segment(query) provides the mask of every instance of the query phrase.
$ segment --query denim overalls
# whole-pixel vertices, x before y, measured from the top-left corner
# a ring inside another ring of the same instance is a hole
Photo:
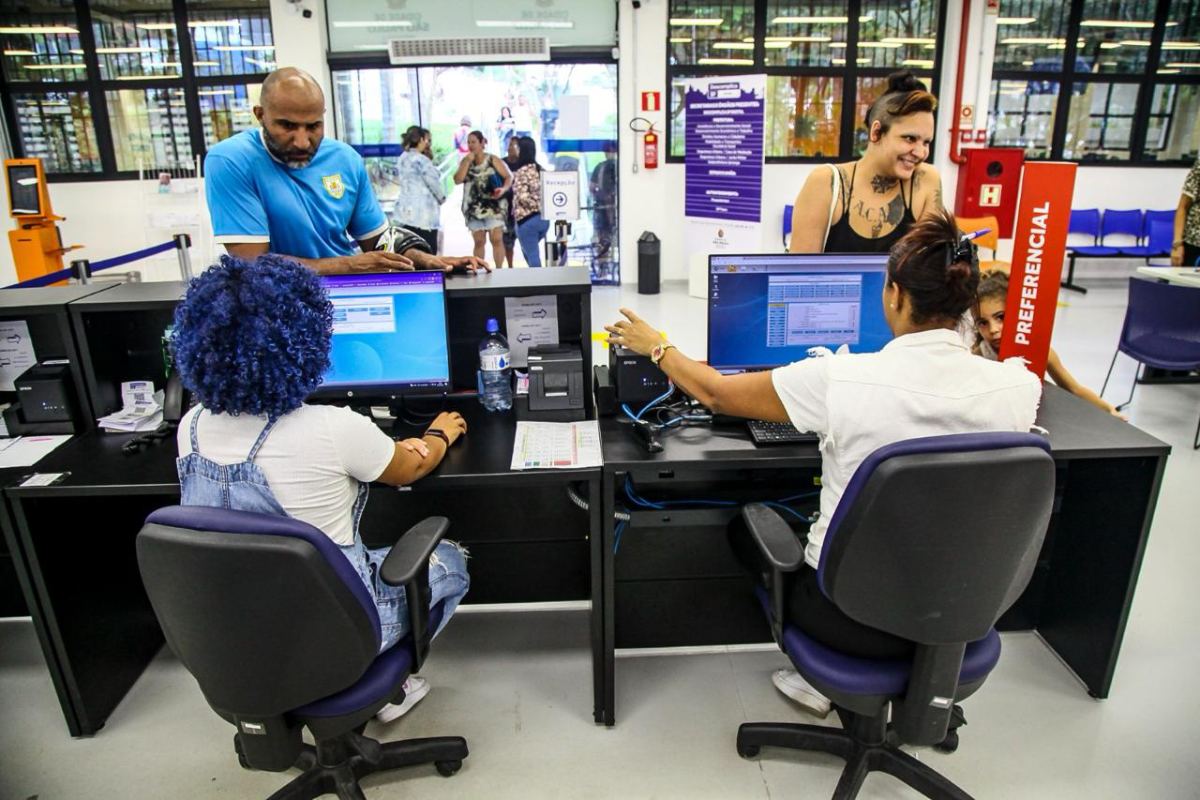
[[[183,505],[217,507],[243,511],[289,516],[272,493],[265,475],[253,461],[278,419],[268,421],[251,448],[245,460],[224,466],[200,455],[197,433],[198,420],[205,409],[201,408],[193,415],[189,429],[191,453],[177,460]],[[380,567],[390,548],[369,549],[361,542],[358,527],[368,496],[368,484],[359,483],[357,497],[352,510],[353,543],[339,547],[353,565],[375,600],[381,624],[381,653],[406,635],[409,628],[407,605],[403,588],[390,586],[379,578]],[[464,550],[456,543],[443,540],[429,558],[430,606],[442,602],[444,606],[442,621],[434,635],[446,624],[469,587]]]

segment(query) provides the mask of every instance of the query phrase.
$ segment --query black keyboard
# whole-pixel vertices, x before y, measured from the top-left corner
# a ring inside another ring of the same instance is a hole
[[[816,434],[797,430],[790,422],[771,422],[760,420],[747,420],[747,426],[751,437],[756,445],[787,444],[815,442],[819,439]]]

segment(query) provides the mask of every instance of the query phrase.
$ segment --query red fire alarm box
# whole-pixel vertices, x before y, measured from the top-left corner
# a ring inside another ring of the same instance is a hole
[[[955,212],[957,216],[971,217],[994,216],[999,220],[999,238],[1011,238],[1024,160],[1024,150],[1019,148],[979,148],[963,150],[967,163],[959,167]]]

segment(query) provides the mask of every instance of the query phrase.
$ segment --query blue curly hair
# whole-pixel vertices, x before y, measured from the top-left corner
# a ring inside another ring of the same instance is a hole
[[[317,275],[298,263],[280,255],[266,254],[251,262],[227,255],[191,282],[175,312],[172,352],[182,383],[213,413],[248,414],[276,419],[300,407],[308,394],[317,387],[328,368],[332,329],[332,307]]]

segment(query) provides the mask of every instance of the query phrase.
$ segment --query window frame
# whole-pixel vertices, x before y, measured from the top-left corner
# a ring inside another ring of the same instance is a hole
[[[200,89],[262,83],[268,72],[246,74],[197,76],[186,0],[172,0],[171,11],[174,21],[181,77],[169,80],[148,79],[143,81],[102,79],[92,20],[92,13],[88,0],[73,0],[86,67],[86,79],[54,82],[9,81],[0,70],[0,92],[7,131],[14,157],[26,157],[13,95],[47,95],[58,92],[78,92],[86,96],[92,112],[91,118],[102,169],[95,172],[46,172],[47,181],[53,183],[133,180],[138,178],[138,170],[118,170],[108,107],[108,92],[119,90],[183,89],[188,134],[193,156],[203,159],[207,153],[198,93]],[[274,24],[269,5],[266,9],[274,42]]]
[[[1146,158],[1146,138],[1152,117],[1169,119],[1168,126],[1175,124],[1175,112],[1151,114],[1155,87],[1162,85],[1200,85],[1200,75],[1159,75],[1171,0],[1157,0],[1153,29],[1144,72],[1139,74],[1076,72],[1078,43],[1086,0],[1071,0],[1065,35],[1067,45],[1063,51],[1062,71],[1024,71],[995,69],[990,77],[993,88],[1003,81],[1033,82],[1040,81],[1058,83],[1059,87],[1055,108],[1055,123],[1051,134],[1049,155],[1042,157],[1025,156],[1027,161],[1065,161],[1088,167],[1185,168],[1194,164],[1193,159],[1183,158],[1165,160]],[[1111,159],[1067,158],[1063,154],[1070,113],[1070,100],[1075,86],[1088,83],[1134,85],[1138,87],[1137,101],[1132,111],[1132,125],[1128,159]],[[989,117],[998,102],[994,94],[989,96]],[[988,146],[993,146],[994,133],[989,133]]]
[[[828,77],[842,80],[841,114],[839,122],[838,152],[837,156],[781,156],[763,155],[766,164],[808,164],[839,163],[856,159],[854,144],[857,124],[856,113],[859,82],[861,78],[885,78],[900,68],[859,66],[856,58],[846,57],[844,66],[769,66],[765,64],[768,0],[750,0],[754,6],[755,20],[753,66],[671,65],[669,44],[664,60],[665,68],[663,151],[666,163],[683,164],[686,157],[672,154],[672,124],[670,119],[674,80],[710,76],[714,77],[764,74],[769,78]],[[946,32],[946,16],[948,0],[937,0],[938,20],[935,36],[936,42],[932,68],[911,70],[918,78],[930,80],[930,91],[936,96],[939,92]],[[862,0],[850,0],[846,4],[846,52],[857,52],[858,46]],[[935,114],[935,142],[938,114],[943,106],[940,102]],[[671,0],[667,1],[668,14]]]

